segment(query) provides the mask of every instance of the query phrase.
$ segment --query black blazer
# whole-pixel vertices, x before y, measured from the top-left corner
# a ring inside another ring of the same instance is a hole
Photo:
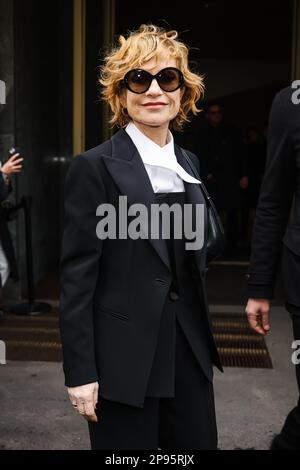
[[[65,384],[70,387],[100,381],[100,396],[136,406],[142,406],[155,349],[161,314],[172,280],[166,240],[144,239],[109,239],[102,241],[96,237],[96,227],[100,219],[96,215],[96,210],[100,203],[109,202],[118,208],[119,195],[128,196],[128,204],[143,203],[150,209],[150,205],[157,201],[141,157],[126,131],[120,129],[111,139],[75,158],[69,169],[65,186],[65,211],[61,263],[60,323],[64,360]],[[194,260],[202,302],[198,309],[204,309],[209,343],[213,362],[222,369],[212,334],[205,293],[206,254],[205,245],[203,249],[194,252]],[[205,204],[200,188],[196,185],[186,183],[187,202]],[[193,173],[177,145],[175,149],[178,161],[188,173]],[[196,156],[192,155],[195,165],[199,166]],[[196,336],[196,331],[191,324],[190,328]]]
[[[268,134],[268,151],[266,167],[258,204],[252,242],[252,250],[248,280],[248,293],[250,298],[273,298],[275,281],[280,268],[281,254],[282,256],[282,274],[287,302],[300,307],[300,161],[300,106],[293,103],[292,96],[295,91],[290,85],[278,93],[274,99],[270,115]],[[291,213],[293,198],[294,205]]]

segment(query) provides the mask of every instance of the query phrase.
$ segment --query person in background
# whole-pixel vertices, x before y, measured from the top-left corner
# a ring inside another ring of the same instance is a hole
[[[248,129],[246,140],[247,155],[248,179],[248,185],[247,192],[249,200],[248,204],[251,209],[256,209],[258,201],[261,185],[263,179],[266,161],[266,142],[264,137],[257,128],[253,127]]]
[[[2,290],[10,275],[16,282],[18,279],[18,271],[12,239],[7,224],[7,213],[2,204],[7,198],[12,191],[11,179],[13,174],[16,174],[22,171],[22,163],[23,159],[19,153],[14,152],[10,157],[0,168],[0,304],[1,306]],[[0,305],[0,319],[4,319],[5,315]]]
[[[248,184],[247,162],[245,146],[241,135],[237,128],[225,122],[221,106],[217,103],[211,103],[206,106],[205,116],[206,121],[204,126],[198,134],[195,150],[200,160],[201,166],[201,174],[214,203],[220,213],[225,215],[225,226],[227,238],[227,250],[226,254],[230,257],[234,257],[236,254],[239,231],[239,211],[242,206],[241,192],[247,188]]]
[[[252,127],[248,129],[245,140],[247,157],[248,179],[248,186],[244,192],[243,205],[241,217],[241,234],[240,239],[248,248],[250,236],[249,235],[252,230],[255,213],[257,205],[266,162],[266,141],[264,136],[257,127]]]

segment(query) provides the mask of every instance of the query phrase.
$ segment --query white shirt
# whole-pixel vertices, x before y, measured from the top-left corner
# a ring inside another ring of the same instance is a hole
[[[188,174],[177,161],[174,149],[174,140],[170,131],[168,131],[167,144],[163,147],[161,147],[142,133],[131,121],[125,129],[128,134],[131,138],[141,157],[155,193],[164,192],[184,192],[185,190],[183,181],[200,184],[200,181]]]

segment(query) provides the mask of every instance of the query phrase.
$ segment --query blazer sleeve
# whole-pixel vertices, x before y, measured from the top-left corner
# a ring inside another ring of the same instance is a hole
[[[61,286],[60,299],[60,328],[63,352],[63,367],[65,375],[65,386],[72,387],[91,383],[98,380],[98,376],[95,362],[94,345],[94,333],[93,316],[94,296],[97,283],[102,246],[102,241],[97,238],[96,231],[97,220],[96,209],[105,199],[105,189],[100,173],[95,164],[81,154],[73,160],[66,178],[64,196],[64,225],[60,266],[60,282]]]
[[[291,115],[289,111],[289,100],[284,92],[279,92],[273,102],[270,114],[268,133],[268,152],[265,172],[256,213],[256,218],[253,231],[252,246],[249,271],[247,275],[248,279],[248,298],[265,298],[272,299],[274,295],[274,290],[280,259],[282,244],[282,239],[289,219],[292,202],[296,186],[296,174],[295,151],[293,146]]]

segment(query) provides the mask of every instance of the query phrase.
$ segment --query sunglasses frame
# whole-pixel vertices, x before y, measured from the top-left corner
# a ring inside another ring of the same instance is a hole
[[[126,87],[128,90],[136,94],[142,94],[149,90],[153,80],[156,79],[159,86],[164,92],[166,92],[170,93],[175,91],[182,87],[184,83],[184,77],[181,71],[175,67],[166,67],[162,69],[157,73],[158,74],[153,75],[149,72],[143,69],[133,69],[127,72],[122,82]],[[140,92],[134,91],[134,90],[130,88],[129,81],[129,74],[137,71],[142,72],[148,76],[150,81],[149,80],[149,84],[146,89]],[[159,75],[166,70],[174,70],[178,73],[179,77],[179,83],[177,87],[173,90],[166,90],[160,85],[159,80]]]

